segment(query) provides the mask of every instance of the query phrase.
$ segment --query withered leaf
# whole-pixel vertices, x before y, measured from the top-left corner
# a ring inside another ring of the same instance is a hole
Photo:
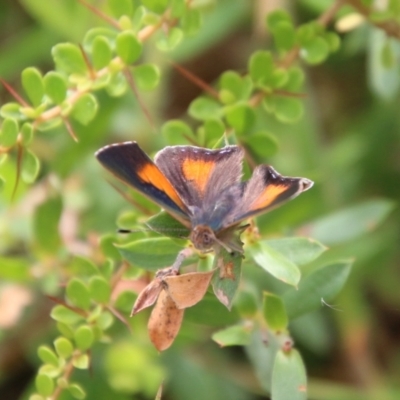
[[[142,291],[137,298],[134,305],[132,310],[131,315],[132,316],[146,308],[154,304],[158,297],[163,287],[162,282],[163,278],[169,276],[174,276],[178,272],[170,267],[157,271],[154,280],[149,283]]]
[[[163,280],[166,285],[166,290],[179,309],[189,308],[199,302],[204,296],[212,278],[214,271],[209,271],[207,272],[194,272],[176,276],[170,276],[163,279]]]
[[[184,310],[178,309],[175,303],[169,295],[166,290],[162,290],[160,293],[156,304],[152,311],[148,324],[149,337],[157,350],[162,351],[170,347],[179,331],[182,322]]]

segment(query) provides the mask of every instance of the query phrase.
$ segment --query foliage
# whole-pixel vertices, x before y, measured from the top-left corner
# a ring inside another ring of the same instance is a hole
[[[341,0],[321,2],[302,0],[297,8],[298,18],[281,8],[263,13],[263,36],[267,32],[273,43],[267,47],[256,43],[241,56],[239,69],[223,70],[211,85],[181,65],[198,57],[249,20],[251,2],[163,0],[53,1],[23,0],[23,7],[37,21],[13,43],[13,51],[0,49],[6,62],[0,68],[3,85],[13,99],[1,105],[0,150],[1,213],[0,304],[10,304],[7,293],[20,300],[11,302],[16,316],[2,323],[1,346],[7,347],[15,332],[21,332],[30,362],[38,372],[20,396],[27,399],[127,399],[134,395],[146,398],[202,399],[206,398],[255,399],[258,394],[269,394],[273,400],[354,398],[397,398],[395,358],[390,359],[390,372],[381,371],[382,387],[360,365],[374,362],[365,339],[374,321],[364,289],[366,283],[379,304],[398,304],[394,264],[398,252],[398,231],[393,210],[399,194],[395,159],[399,122],[395,105],[399,87],[400,11],[396,1],[389,1],[385,9],[376,9],[366,0]],[[266,159],[289,175],[306,176],[316,181],[316,187],[305,195],[253,223],[241,236],[245,244],[245,259],[225,252],[199,255],[187,251],[187,234],[177,222],[135,193],[124,194],[135,206],[129,208],[100,175],[93,153],[103,144],[134,139],[151,151],[165,145],[190,144],[217,148],[227,143],[239,143],[246,151],[245,173]],[[334,94],[343,102],[356,91],[356,85],[319,93],[313,73],[335,76],[333,67],[352,78],[351,64],[357,72],[363,68],[355,56],[368,51],[368,83],[374,99],[363,93],[356,117],[344,107],[344,117],[334,108]],[[203,91],[186,105],[187,114],[158,125],[174,88],[167,87],[167,77],[175,71]],[[350,365],[348,375],[355,375],[355,383],[364,382],[364,387],[315,378],[313,367],[339,345]],[[40,326],[20,313],[27,304],[37,315],[50,315],[52,321]],[[209,337],[221,347],[243,346],[249,360],[231,360],[236,353],[210,346]],[[257,387],[248,375],[235,379],[249,362],[259,382]],[[160,358],[148,339],[146,321],[152,342],[161,351],[173,344]],[[112,233],[116,218],[119,228],[134,232],[128,235]],[[184,259],[180,276],[176,274],[175,259]],[[56,303],[50,311],[43,308],[44,298]],[[322,133],[315,120],[323,118],[327,127]],[[329,329],[333,322],[340,333],[334,338]],[[40,51],[32,52],[34,40],[42,42]],[[11,72],[22,69],[19,85]],[[208,69],[218,63],[208,56]],[[79,371],[93,369],[92,377]],[[48,69],[51,54],[54,69]],[[153,311],[138,312],[154,305]],[[306,364],[311,378],[307,383]]]

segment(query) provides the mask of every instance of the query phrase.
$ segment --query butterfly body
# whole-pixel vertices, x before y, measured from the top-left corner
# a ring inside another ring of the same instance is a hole
[[[267,164],[256,167],[250,180],[242,182],[242,163],[244,155],[243,149],[234,145],[214,150],[191,146],[169,146],[157,153],[153,162],[140,148],[136,142],[125,142],[104,147],[97,152],[96,156],[103,165],[120,180],[134,188],[162,207],[171,215],[191,230],[190,239],[197,249],[204,252],[212,249],[217,244],[230,249],[240,251],[240,247],[233,242],[232,233],[243,220],[267,211],[292,198],[311,187],[313,182],[305,178],[284,177]]]

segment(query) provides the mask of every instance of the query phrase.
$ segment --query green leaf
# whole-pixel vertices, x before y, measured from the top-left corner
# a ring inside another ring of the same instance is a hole
[[[46,398],[42,396],[37,394],[34,394],[30,396],[29,399],[30,400],[46,400]]]
[[[79,385],[75,383],[71,384],[70,384],[67,389],[69,392],[75,399],[82,400],[86,398],[86,394],[83,388]]]
[[[277,339],[276,335],[268,335],[268,344],[265,343],[265,334],[258,329],[253,331],[249,345],[244,348],[252,365],[259,382],[261,386],[265,391],[270,392],[272,387],[270,385],[271,381],[273,364],[278,350],[279,350],[280,344]]]
[[[394,207],[394,202],[387,200],[370,200],[360,204],[338,211],[330,215],[320,218],[308,225],[308,234],[313,237],[328,245],[337,245],[354,239],[362,235],[372,231],[381,223],[385,220]]]
[[[26,258],[10,257],[0,257],[0,279],[3,281],[11,280],[17,282],[24,282],[29,280],[30,276],[30,260]]]
[[[40,250],[53,255],[61,245],[61,240],[58,227],[62,209],[62,198],[57,196],[57,197],[47,199],[46,201],[38,206],[35,213],[33,222],[35,239],[36,243]]]
[[[107,330],[113,323],[114,319],[111,313],[107,311],[103,311],[96,320],[97,326],[102,330]]]
[[[186,10],[186,4],[185,0],[170,0],[170,4],[169,7],[171,14],[172,17],[174,18],[178,18],[182,17],[182,16]]]
[[[109,41],[106,37],[102,36],[96,36],[93,41],[92,48],[92,59],[93,65],[96,70],[100,70],[108,65],[112,59],[112,49],[110,45]]]
[[[167,213],[162,211],[146,221],[146,225],[151,229],[165,236],[175,238],[189,238],[190,230],[184,226],[178,221]]]
[[[92,260],[88,258],[83,256],[75,255],[72,259],[69,266],[71,271],[72,276],[78,276],[76,275],[90,277],[94,275],[97,275],[99,271],[98,269]]]
[[[400,86],[400,77],[398,69],[398,62],[393,62],[393,59],[398,60],[400,56],[400,45],[396,39],[388,38],[386,33],[380,29],[376,28],[371,28],[368,41],[368,65],[367,63],[368,81],[369,85],[375,94],[386,100],[393,100],[398,93]]]
[[[247,250],[256,263],[276,278],[292,286],[297,286],[300,280],[301,273],[297,266],[287,258],[264,242],[259,242],[248,246]]]
[[[251,335],[251,327],[244,325],[235,325],[216,332],[212,335],[212,339],[221,347],[232,346],[246,346],[250,343]]]
[[[3,122],[2,123],[0,133],[0,145],[4,147],[10,147],[16,144],[17,139],[19,131],[19,126],[18,121],[12,118],[5,118]]]
[[[209,119],[214,118],[218,119],[222,114],[221,105],[216,100],[206,97],[199,97],[190,103],[188,112],[190,116],[198,120],[205,120]]]
[[[185,36],[189,36],[194,35],[200,30],[202,23],[202,16],[200,10],[188,7],[187,6],[186,11],[181,19],[181,26]]]
[[[170,145],[180,145],[183,143],[188,142],[188,139],[194,138],[194,134],[191,128],[184,122],[180,120],[168,120],[162,127],[162,135],[166,137],[167,140]]]
[[[82,369],[80,370],[88,369],[90,364],[90,362],[88,354],[82,354],[78,356],[73,358],[72,362],[74,367],[77,369]]]
[[[82,315],[79,314],[62,305],[56,305],[52,310],[50,316],[55,320],[63,323],[67,325],[73,325],[79,322],[83,319]]]
[[[215,255],[213,268],[218,268],[212,279],[213,290],[218,300],[230,310],[231,309],[233,300],[239,286],[241,275],[241,269],[242,259],[241,255],[236,253],[232,254],[227,252],[225,249],[221,249],[218,254]]]
[[[22,145],[25,146],[31,144],[33,137],[33,126],[31,123],[27,122],[25,122],[22,126],[20,132],[22,136]]]
[[[118,97],[123,95],[126,91],[128,87],[128,85],[125,76],[120,72],[119,72],[112,75],[106,89],[109,95],[113,97]]]
[[[99,276],[92,276],[89,282],[89,290],[91,298],[95,301],[102,304],[106,304],[109,302],[111,294],[111,289],[110,285],[103,277]]]
[[[118,55],[123,61],[127,65],[133,64],[140,56],[142,52],[142,46],[141,42],[137,39],[136,35],[131,31],[124,31],[119,33],[116,40],[116,51]]]
[[[43,78],[41,73],[37,68],[29,67],[24,69],[21,76],[22,78],[22,85],[25,91],[33,105],[35,107],[39,106],[43,100],[44,92]]]
[[[182,246],[177,244],[169,238],[150,238],[148,239],[142,239],[126,244],[116,246],[123,257],[136,266],[149,270],[154,270],[171,265],[175,260],[180,250],[182,250]]]
[[[317,241],[313,239],[301,237],[286,237],[288,238],[274,239],[265,241],[266,244],[279,252],[292,262],[297,265],[303,265],[308,263],[314,260],[320,256],[327,248],[323,245]]]
[[[274,100],[275,115],[278,120],[285,123],[292,123],[296,122],[302,118],[304,111],[304,107],[303,102],[301,99],[282,96],[275,96],[273,102]]]
[[[42,132],[52,130],[57,127],[61,125],[63,122],[62,118],[57,117],[46,121],[40,122],[36,125],[36,128],[37,130]]]
[[[287,70],[288,74],[288,79],[284,86],[284,89],[290,91],[295,92],[300,90],[304,82],[305,78],[304,73],[302,69],[298,67],[292,67]]]
[[[142,4],[151,11],[156,12],[154,13],[160,14],[164,12],[168,6],[169,0],[141,0]]]
[[[229,107],[226,111],[226,118],[228,123],[238,134],[242,134],[250,130],[253,126],[255,122],[256,118],[254,110],[247,104],[240,103]]]
[[[68,74],[86,75],[87,71],[87,67],[82,53],[79,47],[71,43],[61,43],[56,45],[52,49],[52,54],[54,61],[56,65],[56,68]]]
[[[257,51],[252,54],[249,63],[249,69],[250,75],[254,83],[257,84],[268,82],[272,75],[274,70],[274,65],[272,55],[269,51]]]
[[[143,64],[138,66],[133,69],[133,74],[135,82],[140,89],[145,90],[152,90],[157,87],[160,81],[160,71],[157,65],[151,64]]]
[[[74,103],[71,115],[75,119],[83,125],[88,125],[90,121],[92,121],[96,115],[98,110],[98,103],[96,97],[90,93],[85,93],[80,96],[78,100]]]
[[[273,31],[280,23],[284,22],[288,23],[292,23],[292,20],[289,14],[285,11],[281,9],[277,9],[277,10],[271,12],[267,14],[266,23],[269,30]]]
[[[220,88],[225,90],[229,92],[233,99],[233,101],[246,100],[250,97],[253,87],[251,79],[247,76],[243,78],[237,72],[233,71],[227,71],[222,74],[220,78],[219,83]]]
[[[114,234],[109,234],[102,236],[100,239],[100,247],[104,255],[108,258],[110,258],[116,261],[120,261],[121,260],[121,256],[120,254],[114,245],[117,240]]]
[[[208,119],[205,121],[203,126],[205,138],[204,137],[205,141],[208,145],[214,145],[215,143],[216,142],[220,140],[224,133],[226,128],[223,122],[219,119],[211,118],[213,119]]]
[[[176,27],[174,27],[169,30],[167,36],[164,32],[162,35],[158,40],[157,42],[157,46],[161,51],[165,51],[165,52],[173,50],[182,40],[184,36],[184,34],[182,30]]]
[[[280,333],[286,330],[289,321],[286,312],[284,304],[281,298],[271,293],[263,292],[263,315],[266,322],[267,322],[268,328],[277,333]]]
[[[272,399],[277,400],[307,400],[307,378],[304,364],[300,355],[296,349],[292,349],[286,353],[282,350],[278,351],[274,363],[272,377],[272,389],[271,391]]]
[[[81,325],[74,333],[74,338],[76,345],[79,350],[84,351],[88,350],[92,345],[94,341],[94,336],[93,331],[90,327],[86,325]]]
[[[60,333],[64,336],[69,339],[73,339],[74,329],[73,329],[68,325],[64,323],[60,322],[57,322],[57,328]]]
[[[0,114],[2,118],[9,118],[17,120],[26,119],[25,115],[23,114],[22,114],[21,110],[22,106],[18,103],[12,102],[10,102],[3,105],[0,110]]]
[[[324,37],[329,47],[329,51],[332,52],[336,52],[340,47],[341,39],[340,41],[340,36],[335,32],[325,32]]]
[[[63,337],[60,337],[54,340],[54,346],[59,357],[64,358],[62,359],[67,359],[72,356],[72,354],[74,350],[74,348],[72,344],[67,338]]]
[[[277,153],[278,149],[278,143],[274,135],[268,132],[256,132],[249,135],[244,136],[242,140],[243,145],[249,150],[254,157],[256,162],[265,162],[265,159],[271,157]]]
[[[326,59],[329,54],[329,46],[327,42],[324,38],[318,36],[310,40],[302,46],[300,52],[300,56],[307,62],[312,65],[318,64],[322,62]]]
[[[49,396],[53,393],[54,389],[54,382],[52,378],[51,379],[48,375],[42,374],[38,374],[35,380],[35,385],[37,390],[39,394],[45,397]]]
[[[281,21],[276,23],[272,30],[273,35],[277,49],[283,51],[288,51],[294,47],[296,43],[296,33],[293,25],[291,21],[290,22],[286,21]]]
[[[238,291],[234,301],[234,305],[238,312],[242,318],[249,318],[249,319],[254,317],[258,311],[258,300],[255,293],[246,290],[240,289],[242,290]]]
[[[133,4],[132,0],[108,0],[108,4],[110,8],[112,15],[117,18],[121,17],[123,15],[132,16],[133,12]]]
[[[84,310],[88,310],[90,307],[91,301],[90,297],[89,290],[86,285],[82,281],[77,278],[72,278],[68,283],[66,289],[66,293],[69,301],[75,306],[83,309]]]
[[[22,164],[21,176],[23,181],[29,184],[34,182],[36,179],[39,173],[40,167],[40,162],[37,156],[30,151],[26,149],[23,155]]]
[[[89,30],[84,37],[83,42],[84,47],[87,52],[91,53],[93,50],[94,43],[99,36],[106,39],[112,48],[115,44],[116,37],[118,33],[118,31],[114,29],[103,27],[97,27]]]
[[[57,356],[51,348],[43,345],[38,348],[38,355],[41,361],[44,363],[50,364],[57,367],[59,366],[59,360]]]
[[[319,269],[302,279],[297,290],[290,289],[284,293],[283,298],[289,318],[292,319],[312,311],[319,309],[322,305],[322,301],[329,302],[333,301],[344,285],[347,279],[351,269],[352,261],[341,261],[334,264],[328,265]]]

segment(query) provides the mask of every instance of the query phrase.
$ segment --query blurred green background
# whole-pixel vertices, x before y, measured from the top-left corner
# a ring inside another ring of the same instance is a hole
[[[259,218],[262,232],[270,235],[288,225],[297,226],[300,234],[315,238],[331,248],[329,257],[355,257],[354,267],[345,288],[333,304],[323,306],[320,311],[295,320],[290,330],[305,361],[309,377],[310,398],[318,400],[400,399],[400,214],[397,206],[400,195],[400,47],[399,38],[388,41],[382,31],[365,22],[342,35],[341,49],[320,66],[305,67],[307,79],[304,87],[306,111],[299,123],[285,125],[265,116],[265,127],[275,135],[279,151],[266,160],[284,174],[306,176],[316,181],[312,191],[273,213]],[[158,131],[163,122],[172,118],[185,118],[189,102],[202,92],[199,88],[172,68],[168,60],[173,59],[211,85],[227,68],[243,72],[253,50],[271,48],[271,39],[265,31],[264,20],[273,2],[221,0],[205,14],[203,29],[167,56],[149,47],[144,55],[147,61],[157,62],[163,69],[162,84],[156,91],[140,95],[150,112],[156,129],[151,127],[135,97],[130,93],[120,98],[112,98],[99,92],[100,113],[89,126],[73,125],[80,142],[74,143],[62,127],[37,136],[32,147],[42,163],[39,181],[30,189],[22,183],[15,201],[10,202],[10,192],[4,192],[0,201],[0,253],[23,255],[35,237],[31,211],[41,200],[44,186],[51,182],[62,189],[68,219],[63,238],[70,238],[69,250],[84,254],[98,234],[113,231],[118,213],[131,207],[109,186],[93,156],[94,151],[108,143],[135,139],[149,152],[160,148],[166,143]],[[113,346],[98,345],[94,354],[92,373],[80,372],[76,377],[88,390],[90,399],[153,399],[162,375],[170,376],[168,399],[265,399],[244,351],[239,347],[220,349],[210,338],[213,327],[231,323],[236,318],[214,301],[205,299],[194,311],[187,311],[184,328],[177,339],[178,345],[159,357],[146,340],[146,314],[135,317],[132,334],[121,324],[112,327]],[[41,266],[32,264],[34,280],[14,282],[3,277],[0,283],[0,400],[26,399],[39,362],[35,352],[39,344],[49,342],[54,338],[55,330],[49,315],[52,304],[42,293],[47,293],[62,272],[53,259],[43,256]],[[3,0],[0,9],[0,77],[19,90],[21,70],[34,65],[44,71],[52,68],[51,46],[64,41],[79,43],[87,30],[99,23],[98,17],[74,0]],[[316,19],[333,2],[300,0],[289,9],[298,23]],[[393,60],[383,65],[382,52],[385,46],[391,46]],[[0,92],[0,104],[10,101],[10,96],[3,87]],[[196,324],[203,319],[209,326],[199,329]],[[275,6],[283,7],[290,3],[277,1]]]

